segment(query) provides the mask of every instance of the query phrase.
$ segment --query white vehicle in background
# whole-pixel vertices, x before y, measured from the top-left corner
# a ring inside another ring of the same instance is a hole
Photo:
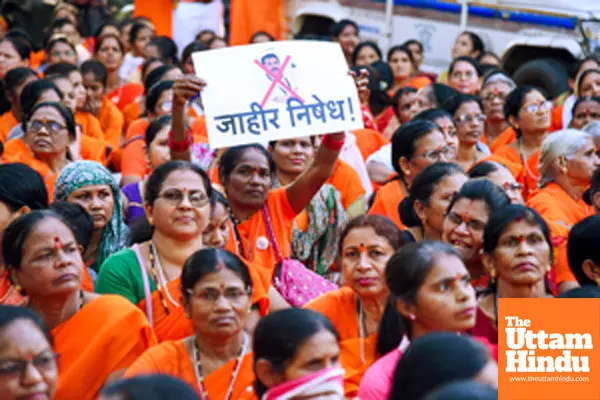
[[[486,44],[486,49],[501,56],[503,68],[520,84],[528,84],[538,86],[552,98],[568,89],[567,76],[568,68],[575,60],[594,53],[600,55],[600,0],[480,0],[476,2],[470,0],[448,1],[424,0],[289,0],[288,15],[293,34],[325,36],[333,23],[346,18],[356,21],[360,27],[361,40],[375,40],[385,52],[391,45],[400,44],[409,39],[418,39],[424,45],[424,70],[439,72],[447,68],[451,60],[451,49],[458,34],[463,30],[468,29],[480,35]]]

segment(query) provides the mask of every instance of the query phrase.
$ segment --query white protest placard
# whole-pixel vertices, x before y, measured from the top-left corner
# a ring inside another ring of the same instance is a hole
[[[201,95],[205,110],[209,141],[212,148],[218,148],[251,143],[314,135],[363,128],[363,124],[357,90],[352,77],[348,75],[348,68],[339,44],[313,41],[282,41],[235,47],[194,53],[192,57],[197,75],[208,83]]]

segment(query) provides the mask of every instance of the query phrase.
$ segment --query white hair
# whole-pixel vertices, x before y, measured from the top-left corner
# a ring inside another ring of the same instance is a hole
[[[484,79],[482,87],[485,88],[490,84],[498,82],[502,82],[509,86],[511,91],[515,89],[517,85],[511,78],[502,71],[496,70],[488,74]]]
[[[569,158],[576,154],[592,138],[588,133],[581,130],[573,129],[563,129],[549,135],[543,142],[540,152],[539,166],[540,177],[538,186],[542,187],[553,181],[556,177],[556,172],[555,161],[562,156]]]
[[[595,120],[589,123],[583,128],[583,132],[584,131],[590,135],[591,135],[594,140],[598,137],[600,136],[600,121]]]

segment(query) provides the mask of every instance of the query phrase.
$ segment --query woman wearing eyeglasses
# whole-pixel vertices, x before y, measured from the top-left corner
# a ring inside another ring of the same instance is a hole
[[[476,96],[462,94],[455,97],[450,101],[447,109],[453,116],[456,126],[456,132],[458,139],[458,147],[456,155],[456,163],[467,170],[475,163],[484,157],[490,154],[489,149],[481,141],[483,133],[485,118],[481,102]]]
[[[252,292],[252,281],[248,269],[242,260],[234,254],[221,249],[212,248],[197,251],[185,262],[181,275],[181,289],[183,306],[193,329],[186,337],[180,340],[166,341],[146,351],[126,372],[126,377],[148,374],[165,374],[180,378],[195,388],[201,399],[217,399],[232,400],[251,395],[254,378],[251,339],[244,329],[250,313]]]
[[[563,242],[567,240],[569,230],[578,222],[586,217],[594,214],[594,208],[584,202],[583,195],[590,185],[593,173],[600,165],[600,160],[596,153],[596,148],[592,137],[586,133],[578,130],[567,129],[553,133],[542,144],[539,167],[540,171],[540,185],[541,189],[533,194],[526,204],[536,210],[546,221],[550,227],[553,238],[563,237]],[[559,246],[556,267],[556,277],[559,291],[563,292],[576,286],[576,280],[570,270],[565,255],[565,246]]]
[[[1,305],[0,310],[0,397],[4,400],[36,399],[41,400],[52,400],[56,391],[58,372],[57,359],[58,355],[53,351],[50,331],[42,319],[33,311],[27,308]]]
[[[539,172],[538,165],[541,146],[548,133],[550,127],[552,103],[546,99],[544,95],[534,87],[528,86],[521,86],[512,91],[508,96],[504,108],[505,116],[510,125],[514,128],[518,138],[509,144],[497,148],[494,155],[505,159],[522,167],[522,176],[515,176],[524,186],[523,193],[526,200],[537,187],[539,179]]]
[[[148,348],[156,344],[156,339],[143,313],[120,296],[101,296],[82,290],[82,279],[85,267],[75,235],[65,220],[60,216],[50,211],[34,211],[13,221],[4,231],[2,251],[6,265],[16,286],[28,296],[30,308],[38,312],[50,329],[54,342],[54,349],[59,355],[59,376],[56,399],[68,399],[75,398],[85,400],[95,399],[98,392],[107,380],[117,378]]]
[[[459,92],[465,94],[475,95],[479,92],[481,84],[481,71],[477,62],[473,59],[467,56],[462,56],[454,59],[450,65],[448,73],[448,85]]]
[[[434,122],[423,120],[415,120],[402,125],[395,133],[392,139],[392,145],[390,163],[397,174],[397,176],[386,183],[376,192],[373,203],[368,213],[382,215],[388,217],[401,229],[405,228],[401,221],[398,211],[398,205],[408,194],[412,183],[416,175],[426,167],[437,162],[453,160],[455,154],[454,148],[448,145],[445,135]]]
[[[144,197],[144,207],[149,223],[154,228],[151,240],[116,253],[107,259],[102,265],[95,290],[99,293],[122,295],[132,303],[137,305],[145,312],[159,339],[180,339],[192,333],[191,325],[185,318],[181,304],[180,277],[183,264],[192,254],[203,247],[202,234],[210,219],[210,199],[212,188],[205,172],[191,163],[180,161],[173,161],[162,164],[154,170],[146,183]]]
[[[20,162],[28,165],[43,177],[51,199],[54,188],[54,183],[61,171],[73,158],[70,147],[71,142],[76,139],[76,128],[73,115],[63,104],[52,102],[42,102],[33,108],[27,119],[23,120],[22,125],[25,133],[23,137],[9,141],[5,149],[4,161],[13,162]]]
[[[483,82],[482,89],[480,95],[482,100],[483,108],[486,117],[485,122],[485,132],[481,141],[488,145],[493,153],[500,146],[508,144],[516,139],[516,132],[506,120],[504,112],[504,106],[507,97],[510,92],[515,89],[516,85],[505,73],[500,70],[495,70],[487,75]]]
[[[483,244],[483,235],[484,229],[491,215],[496,211],[509,204],[510,200],[503,190],[487,180],[476,180],[465,183],[454,197],[447,210],[442,229],[442,241],[451,245],[460,252],[471,275],[473,285],[478,292],[487,286],[487,274],[481,261],[481,251]]]

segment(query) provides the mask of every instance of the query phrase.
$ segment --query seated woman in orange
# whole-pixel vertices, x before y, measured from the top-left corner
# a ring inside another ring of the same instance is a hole
[[[392,70],[394,78],[394,83],[388,94],[392,97],[398,90],[408,86],[417,90],[432,83],[429,78],[422,76],[415,76],[417,69],[411,50],[406,45],[400,45],[398,46],[394,46],[388,50],[387,59],[389,65]]]
[[[0,64],[0,79],[5,79],[6,74],[11,70],[18,67],[29,67],[29,60],[31,53],[31,46],[24,38],[9,36],[0,39],[0,52],[3,56],[3,60]]]
[[[144,117],[144,113],[147,112],[145,105],[145,97],[149,92],[152,87],[161,81],[174,80],[181,76],[182,74],[181,70],[176,66],[163,64],[153,69],[149,72],[144,80],[144,96],[137,97],[136,101],[127,106],[123,111],[124,119],[124,130],[126,133],[126,142],[131,136],[129,129],[130,127],[135,121]]]
[[[411,187],[411,193],[401,201],[398,207],[401,220],[408,229],[403,232],[412,241],[435,240],[441,241],[443,223],[446,211],[452,199],[468,179],[461,167],[453,163],[439,162],[427,167],[417,175]]]
[[[498,343],[498,298],[537,298],[552,297],[548,292],[548,277],[553,261],[552,245],[548,226],[539,214],[534,210],[522,205],[509,205],[494,213],[485,228],[483,236],[483,253],[482,260],[490,277],[488,289],[478,300],[477,321],[475,326],[471,331],[472,335],[485,337],[492,343]]]
[[[122,185],[124,186],[131,183],[141,181],[148,172],[148,161],[146,157],[146,144],[145,135],[151,121],[162,116],[170,114],[172,108],[173,88],[174,82],[169,80],[159,82],[150,89],[145,99],[147,112],[146,117],[138,120],[130,128],[123,147],[123,159],[121,167],[122,177]]]
[[[123,61],[124,53],[123,45],[118,36],[113,34],[108,34],[98,38],[95,49],[95,58],[104,64],[108,73],[106,88],[107,97],[122,111],[130,104],[134,103],[137,98],[143,94],[143,85],[132,83],[128,83],[120,77],[119,71]]]
[[[96,60],[88,60],[81,65],[81,73],[83,77],[83,84],[86,91],[86,102],[84,108],[98,119],[101,127],[104,133],[104,138],[113,148],[119,148],[123,140],[123,132],[124,118],[121,112],[117,107],[106,95],[107,71],[103,64]]]
[[[4,260],[15,282],[27,293],[30,308],[38,312],[52,331],[56,352],[60,354],[59,365],[59,381],[56,398],[96,399],[98,392],[108,379],[116,378],[127,368],[148,348],[157,343],[152,330],[142,312],[119,296],[100,296],[82,290],[81,286],[84,264],[74,234],[65,222],[55,213],[48,211],[34,211],[12,222],[4,232],[3,241],[12,245],[3,247]]]
[[[0,142],[6,142],[12,129],[19,125],[22,116],[21,113],[20,103],[21,93],[24,87],[31,82],[39,79],[36,73],[31,69],[24,67],[17,67],[8,72],[4,81],[6,96],[11,105],[11,109],[0,116]]]
[[[377,358],[378,328],[384,312],[389,294],[384,278],[385,266],[392,255],[404,244],[401,233],[389,219],[381,216],[372,215],[358,217],[349,223],[342,234],[339,248],[340,262],[343,279],[347,286],[325,294],[307,303],[305,308],[320,312],[330,320],[339,333],[340,341],[340,364],[346,370],[344,382],[346,396],[352,398],[356,396],[362,376],[366,370]]]
[[[468,172],[469,179],[486,179],[503,189],[509,198],[512,204],[524,204],[525,202],[523,198],[522,191],[523,185],[516,181],[516,180],[508,167],[501,163],[494,161],[483,161],[470,168]]]
[[[1,371],[0,390],[3,400],[15,400],[36,398],[40,400],[50,400],[55,398],[58,377],[59,373],[57,360],[59,355],[53,351],[51,332],[37,313],[25,307],[20,307],[0,305],[0,349]]]
[[[242,399],[254,399],[273,400],[285,398],[320,399],[344,399],[343,379],[344,371],[340,366],[340,339],[337,330],[326,317],[319,313],[304,309],[287,309],[271,313],[260,321],[256,329],[253,342],[254,366],[255,375],[254,390],[250,397],[242,397]]]
[[[477,162],[490,154],[489,149],[481,142],[484,127],[485,117],[482,104],[478,97],[466,94],[459,94],[447,102],[446,109],[453,116],[456,126],[456,135],[458,139],[458,143],[455,162],[464,169],[467,170]]]
[[[516,139],[516,132],[510,125],[507,120],[504,113],[504,104],[509,93],[516,88],[516,83],[500,70],[487,74],[483,82],[480,96],[482,100],[483,110],[486,117],[485,121],[484,134],[481,140],[484,144],[488,145],[492,153],[499,147],[510,143]]]
[[[537,89],[531,86],[519,86],[508,95],[504,108],[504,112],[507,120],[515,130],[517,134],[516,140],[506,145],[497,148],[494,155],[504,158],[511,162],[522,166],[524,173],[524,178],[514,176],[524,184],[523,195],[526,200],[537,187],[539,179],[538,163],[541,145],[546,137],[551,123],[550,112],[552,105]]]
[[[49,79],[56,83],[57,85],[68,99],[69,106],[74,114],[77,125],[81,127],[82,134],[102,141],[106,140],[104,132],[99,121],[96,117],[86,110],[86,91],[83,85],[83,77],[78,67],[74,65],[66,63],[59,63],[48,67],[46,75]],[[68,80],[70,87],[65,81]]]
[[[43,180],[39,174],[25,164],[17,163],[11,163],[9,164],[0,164],[0,199],[0,238],[4,230],[13,220],[33,210],[48,209],[48,194]],[[13,284],[6,269],[5,270],[3,258],[0,255],[0,304],[11,305],[22,305],[27,301]]]
[[[184,311],[181,305],[180,277],[183,264],[195,251],[203,248],[202,233],[209,221],[211,208],[209,202],[211,196],[212,188],[204,171],[191,163],[180,161],[170,161],[157,167],[150,176],[145,186],[144,205],[150,225],[154,228],[151,240],[114,254],[105,261],[101,268],[96,287],[97,293],[119,294],[145,311],[160,341],[181,339],[191,334],[191,324],[184,317]]]
[[[453,198],[447,210],[442,227],[442,241],[451,245],[461,253],[472,279],[472,283],[478,293],[487,287],[488,275],[482,262],[481,251],[483,244],[483,235],[484,229],[492,214],[509,204],[510,200],[504,190],[487,180],[473,180],[464,184]]]
[[[596,148],[592,139],[587,133],[576,130],[568,129],[553,133],[543,142],[540,158],[540,191],[534,192],[527,202],[528,206],[536,210],[549,224],[553,237],[564,236],[564,231],[569,231],[577,222],[594,213],[593,207],[586,204],[582,197],[584,193],[590,185],[593,172],[600,164],[600,160],[596,154]],[[569,268],[568,264],[564,265],[564,260],[559,257],[556,266],[557,283],[560,293],[576,286],[576,281]]]
[[[71,113],[63,104],[51,102],[43,102],[34,106],[28,118],[23,121],[25,135],[21,138],[11,140],[7,142],[3,156],[4,160],[10,162],[20,162],[28,165],[41,175],[44,179],[50,196],[52,196],[55,181],[60,172],[73,158],[70,147],[71,142],[76,139],[76,131],[75,122]]]
[[[307,266],[321,275],[327,275],[331,266],[335,261],[336,254],[335,250],[339,243],[339,236],[347,220],[346,211],[344,207],[341,193],[333,184],[324,184],[313,198],[307,208],[295,218],[292,234],[292,257],[301,261]],[[276,188],[289,185],[307,168],[314,155],[314,136],[269,142],[269,149],[275,165],[275,175],[273,185]],[[360,181],[350,182],[362,189]]]
[[[155,373],[170,375],[177,377],[194,387],[201,398],[208,399],[237,399],[251,392],[254,378],[250,336],[243,330],[250,312],[252,293],[252,279],[244,262],[234,254],[224,250],[212,248],[197,251],[186,260],[181,273],[181,289],[183,305],[193,329],[189,336],[176,340],[164,342],[146,351],[125,373],[126,377]]]
[[[440,161],[449,161],[454,159],[455,154],[454,149],[448,145],[445,136],[437,125],[431,121],[421,120],[415,120],[401,126],[393,136],[391,146],[391,161],[398,176],[383,185],[376,193],[369,214],[377,214],[385,216],[392,220],[400,229],[404,228],[398,212],[398,206],[402,200],[408,193],[414,177],[427,166]]]

